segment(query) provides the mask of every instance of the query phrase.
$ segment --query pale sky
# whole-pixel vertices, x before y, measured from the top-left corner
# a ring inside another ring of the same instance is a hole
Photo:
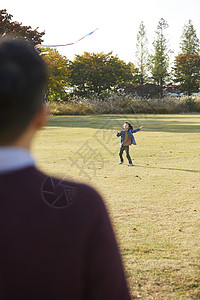
[[[92,0],[75,0],[67,1],[58,0],[54,1],[38,0],[31,1],[17,0],[1,0],[1,9],[7,8],[8,13],[13,14],[13,20],[20,22],[24,25],[29,25],[34,29],[39,26],[39,31],[45,30],[44,44],[63,44],[73,42],[90,32],[99,27],[95,33],[75,45],[59,48],[58,51],[69,59],[73,60],[75,54],[83,54],[84,51],[93,52],[102,52],[107,53],[111,51],[121,59],[127,62],[135,62],[136,38],[140,22],[143,21],[147,31],[147,37],[149,41],[149,49],[152,49],[152,43],[155,36],[155,31],[160,18],[164,18],[169,23],[169,28],[165,31],[172,49],[177,55],[179,48],[180,38],[184,24],[191,18],[198,35],[200,39],[200,0],[125,0],[121,1],[113,0],[102,0],[98,1]]]

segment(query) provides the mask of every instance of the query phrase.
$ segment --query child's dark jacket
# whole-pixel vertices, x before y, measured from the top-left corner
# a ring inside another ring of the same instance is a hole
[[[132,133],[135,133],[139,131],[141,129],[139,128],[135,129],[130,129],[129,128],[128,133],[132,140],[132,144],[135,145],[136,145],[136,142],[134,137]],[[117,131],[116,135],[117,137],[121,136],[121,139],[120,146],[122,146],[124,141],[125,134],[125,130],[121,130],[121,133],[118,133]]]

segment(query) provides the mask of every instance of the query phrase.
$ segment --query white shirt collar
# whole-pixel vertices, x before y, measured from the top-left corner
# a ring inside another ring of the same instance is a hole
[[[5,146],[1,147],[0,148],[0,174],[2,174],[13,171],[18,170],[35,165],[35,161],[34,159],[28,150],[23,148],[17,147],[9,147]]]

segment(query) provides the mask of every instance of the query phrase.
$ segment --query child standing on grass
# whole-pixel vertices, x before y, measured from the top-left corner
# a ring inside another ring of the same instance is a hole
[[[136,145],[136,143],[133,134],[137,132],[143,128],[143,126],[141,126],[138,128],[133,130],[133,128],[131,124],[127,122],[125,122],[123,126],[124,130],[121,130],[116,133],[117,138],[118,137],[121,136],[120,150],[119,154],[120,158],[120,160],[119,164],[123,164],[124,160],[123,159],[123,153],[124,149],[126,152],[126,156],[129,162],[129,165],[127,166],[133,166],[131,158],[129,152],[129,147],[131,144]]]

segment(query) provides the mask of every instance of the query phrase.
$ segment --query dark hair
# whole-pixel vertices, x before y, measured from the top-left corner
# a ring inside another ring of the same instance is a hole
[[[129,127],[132,131],[133,129],[132,125],[128,122],[123,123],[126,124],[128,124]]]
[[[19,39],[1,39],[0,42],[0,144],[4,144],[15,140],[20,136],[30,123],[36,113],[42,105],[47,85],[47,77],[48,77],[46,64],[34,48],[35,47],[28,42]]]

